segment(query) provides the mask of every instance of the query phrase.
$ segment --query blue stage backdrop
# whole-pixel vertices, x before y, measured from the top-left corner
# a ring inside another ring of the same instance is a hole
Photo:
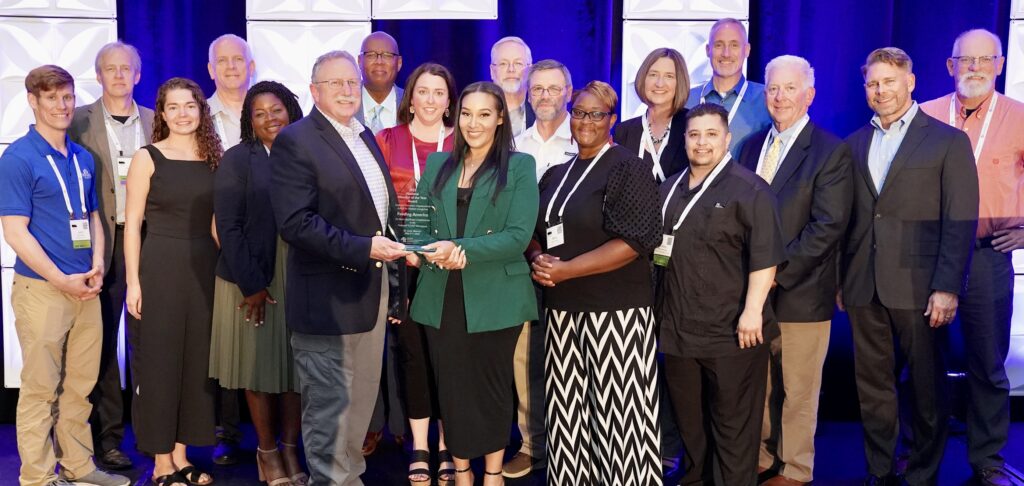
[[[750,14],[752,53],[749,62],[749,77],[761,81],[764,63],[780,54],[798,54],[808,59],[816,70],[818,93],[810,113],[816,122],[844,137],[866,121],[870,115],[865,102],[859,68],[872,48],[891,45],[903,48],[914,58],[918,82],[915,98],[922,101],[950,92],[953,86],[944,64],[957,33],[972,28],[987,28],[1007,40],[1010,0],[752,0]],[[477,80],[488,79],[489,47],[495,40],[507,35],[519,35],[532,47],[534,59],[555,58],[568,65],[578,86],[597,78],[618,87],[621,79],[622,0],[500,0],[497,21],[374,21],[373,28],[391,33],[398,40],[404,60],[400,83],[420,62],[437,61],[451,68],[460,87]],[[206,68],[208,43],[225,32],[246,36],[245,1],[135,0],[118,2],[118,36],[139,49],[144,65],[137,93],[140,102],[152,107],[159,83],[173,76],[187,76],[199,82],[209,94],[214,90]],[[821,411],[824,419],[857,420],[849,326],[844,313],[836,315],[826,370]],[[0,392],[0,421],[13,421],[13,391]],[[315,57],[323,52],[296,53]]]

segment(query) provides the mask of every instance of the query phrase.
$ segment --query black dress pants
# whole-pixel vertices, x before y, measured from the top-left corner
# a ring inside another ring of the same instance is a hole
[[[103,331],[99,375],[95,386],[89,398],[93,406],[90,421],[92,428],[94,448],[98,457],[110,449],[120,448],[124,435],[124,406],[117,355],[118,333],[126,295],[126,275],[124,263],[123,236],[123,229],[117,228],[114,233],[114,241],[108,242],[113,248],[113,257],[104,277],[103,287],[99,295],[103,322]]]
[[[769,351],[767,343],[755,348],[741,351],[730,356],[713,358],[683,358],[668,354],[664,355],[665,377],[685,449],[684,455],[686,471],[679,485],[714,484],[712,458],[717,458],[723,484],[730,486],[752,486],[757,484],[758,455],[766,389]]]
[[[865,453],[869,474],[882,477],[894,472],[894,457],[898,439],[899,419],[897,393],[897,348],[905,361],[909,378],[907,390],[911,396],[905,397],[912,416],[911,430],[912,440],[905,481],[911,485],[936,484],[940,465],[948,433],[949,408],[944,366],[939,333],[945,332],[945,328],[932,329],[922,309],[891,309],[882,305],[877,297],[867,306],[848,306],[853,338],[856,382],[864,431]]]

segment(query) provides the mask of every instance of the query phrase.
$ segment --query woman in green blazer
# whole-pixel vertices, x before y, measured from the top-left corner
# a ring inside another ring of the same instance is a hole
[[[515,153],[509,117],[501,89],[491,82],[477,82],[465,88],[457,106],[458,124],[452,154],[437,153],[430,155],[417,194],[416,203],[426,205],[429,216],[425,225],[407,224],[407,238],[418,243],[427,243],[428,251],[410,257],[410,263],[421,268],[410,317],[425,326],[438,390],[441,417],[445,425],[446,442],[457,466],[456,485],[473,485],[469,459],[485,455],[485,485],[502,485],[501,465],[513,416],[513,353],[523,323],[537,318],[537,303],[524,253],[531,239],[538,209],[538,189],[535,177],[535,161],[530,155]]]

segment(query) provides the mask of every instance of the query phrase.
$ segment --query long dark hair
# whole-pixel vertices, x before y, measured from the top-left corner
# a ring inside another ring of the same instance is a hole
[[[295,94],[282,84],[274,81],[261,81],[249,88],[244,100],[241,118],[241,143],[256,143],[260,141],[255,136],[252,124],[252,105],[256,97],[262,94],[271,94],[279,99],[288,113],[289,124],[297,121],[304,116]]]
[[[508,168],[510,156],[515,148],[510,119],[503,91],[499,86],[491,82],[483,81],[470,84],[460,94],[456,110],[457,117],[453,148],[449,157],[442,166],[433,187],[434,196],[439,196],[444,186],[458,169],[461,162],[468,153],[469,148],[461,131],[458,120],[461,116],[461,110],[463,101],[468,94],[480,92],[491,95],[503,121],[497,126],[493,142],[484,161],[474,176],[474,180],[478,180],[482,176],[489,175],[496,178],[496,186],[492,199],[492,203],[496,200],[498,195],[507,185]]]
[[[216,132],[208,103],[199,85],[189,79],[177,77],[168,80],[159,87],[157,95],[153,128],[152,142],[155,143],[165,139],[169,136],[169,128],[163,117],[167,94],[174,89],[182,89],[191,92],[194,100],[199,105],[200,117],[200,122],[195,134],[197,145],[197,155],[209,165],[211,170],[215,170],[223,154],[222,144]]]

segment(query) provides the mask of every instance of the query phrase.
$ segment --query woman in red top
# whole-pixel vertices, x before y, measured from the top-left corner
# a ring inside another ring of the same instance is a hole
[[[416,68],[407,80],[404,95],[399,105],[397,115],[398,125],[378,132],[376,138],[388,167],[399,200],[400,212],[404,213],[416,189],[421,174],[425,169],[427,156],[433,152],[452,151],[453,141],[454,99],[455,87],[454,78],[445,67],[434,63],[426,63]],[[412,484],[430,484],[428,430],[431,417],[437,417],[437,400],[423,327],[407,318],[405,309],[398,313],[400,319],[390,319],[399,340],[397,359],[402,397],[409,420],[413,438],[413,451],[410,461],[409,479]],[[455,468],[444,441],[443,429],[439,423],[438,479],[440,484],[447,484],[454,480]],[[407,278],[412,286],[416,281],[416,269],[409,267]],[[410,300],[414,289],[410,288],[409,295]]]

